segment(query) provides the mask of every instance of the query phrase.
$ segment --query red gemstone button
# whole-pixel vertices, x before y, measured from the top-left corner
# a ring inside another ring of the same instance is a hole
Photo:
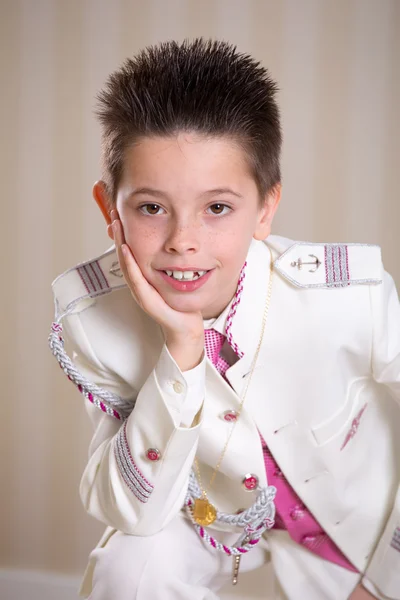
[[[154,448],[151,448],[147,450],[146,455],[147,458],[152,461],[157,461],[160,459],[161,455],[160,451],[158,449]]]
[[[224,421],[225,420],[227,422],[233,422],[237,420],[238,416],[237,412],[233,410],[229,410],[227,411],[226,411],[221,415]]]
[[[256,475],[252,474],[247,474],[244,478],[242,482],[243,486],[246,491],[252,491],[256,489],[258,485],[258,478]]]

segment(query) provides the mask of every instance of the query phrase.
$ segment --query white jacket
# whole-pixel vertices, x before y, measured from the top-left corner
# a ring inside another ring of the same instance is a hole
[[[123,436],[120,422],[85,400],[95,430],[79,492],[87,512],[107,525],[134,535],[151,535],[161,529],[181,510],[193,461],[197,453],[203,482],[208,482],[223,448],[230,425],[220,417],[226,410],[237,410],[258,341],[269,277],[270,247],[274,258],[272,296],[263,343],[243,409],[210,495],[212,501],[221,511],[232,512],[252,505],[255,495],[244,490],[242,483],[245,474],[256,474],[262,487],[268,485],[258,430],[293,488],[329,536],[355,566],[385,597],[400,600],[400,307],[393,280],[384,272],[378,246],[305,244],[270,235],[266,242],[253,242],[249,250],[243,294],[231,328],[234,340],[245,355],[226,371],[229,386],[206,358],[195,370],[182,374],[166,349],[161,329],[138,307],[120,276],[115,250],[64,273],[53,284],[58,316],[69,312],[63,320],[66,343],[74,363],[88,379],[126,399],[136,399],[135,407],[126,421]],[[124,445],[129,466],[118,464],[117,445]],[[150,447],[160,451],[160,460],[149,460],[146,453]],[[214,325],[223,332],[226,310]],[[304,263],[319,261],[320,265],[299,265],[299,258]]]

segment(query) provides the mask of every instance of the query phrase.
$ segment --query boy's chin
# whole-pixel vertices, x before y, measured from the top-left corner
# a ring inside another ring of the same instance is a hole
[[[168,298],[164,297],[165,302],[173,309],[179,312],[185,313],[200,312],[204,309],[203,304],[190,299],[183,299],[185,298],[180,299]]]

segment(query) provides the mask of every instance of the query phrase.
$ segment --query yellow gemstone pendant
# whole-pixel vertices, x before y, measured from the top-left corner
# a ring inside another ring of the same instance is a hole
[[[193,510],[193,516],[196,523],[200,525],[205,526],[212,524],[216,519],[217,513],[216,509],[207,499],[203,498],[199,498],[195,500]]]

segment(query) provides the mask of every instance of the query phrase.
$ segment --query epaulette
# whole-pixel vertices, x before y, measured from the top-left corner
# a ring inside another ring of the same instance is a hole
[[[131,412],[135,402],[135,398],[129,399],[123,398],[101,387],[90,381],[79,372],[64,349],[63,327],[61,321],[67,315],[82,310],[93,303],[96,297],[109,293],[113,290],[126,287],[117,257],[115,247],[112,247],[102,255],[94,259],[81,263],[65,272],[55,279],[52,285],[55,302],[55,317],[49,337],[49,345],[62,370],[84,396],[88,400],[108,415],[119,420],[124,420]]]
[[[61,316],[72,312],[76,309],[79,310],[91,303],[94,298],[109,293],[115,289],[126,287],[116,253],[114,246],[97,258],[81,263],[63,273],[55,279],[52,285],[56,308],[56,318],[61,318]]]
[[[335,243],[328,244],[320,243],[296,242],[281,254],[274,262],[274,267],[281,275],[295,286],[303,288],[334,288],[360,284],[375,285],[382,283],[382,269],[381,248],[376,245],[353,243],[349,244]]]

